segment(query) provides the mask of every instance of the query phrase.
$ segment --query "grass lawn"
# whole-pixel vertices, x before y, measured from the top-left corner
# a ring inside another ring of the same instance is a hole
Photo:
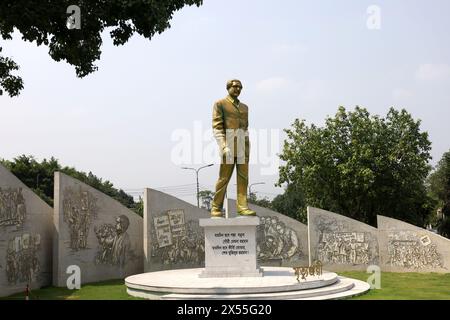
[[[118,280],[112,280],[101,282],[82,285],[80,290],[70,290],[66,288],[52,287],[48,287],[31,291],[30,300],[139,300],[139,299],[128,295],[124,284],[124,280],[120,279]],[[13,300],[24,300],[25,298],[24,292],[19,294],[15,294],[11,296],[0,299]]]
[[[359,300],[437,300],[443,299],[450,300],[450,274],[424,273],[426,274],[412,273],[381,273],[381,289],[374,289],[364,295],[352,298]],[[102,282],[82,285],[81,290],[69,290],[66,288],[49,287],[38,290],[33,290],[30,298],[36,300],[138,300],[138,298],[131,297],[126,292],[126,288],[123,280],[113,280]],[[366,281],[370,275],[364,272],[341,272],[340,275]],[[15,300],[24,300],[24,294],[22,293],[0,299]]]
[[[381,289],[376,289],[370,290],[367,294],[352,298],[360,300],[450,300],[450,274],[426,273],[397,273],[381,272]],[[367,281],[370,274],[363,272],[339,272],[339,275],[365,281]]]

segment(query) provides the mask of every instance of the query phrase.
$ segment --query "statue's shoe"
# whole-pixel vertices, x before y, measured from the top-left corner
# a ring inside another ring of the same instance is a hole
[[[211,218],[223,218],[223,214],[221,210],[214,210],[214,208],[211,212]]]
[[[243,216],[256,216],[256,212],[247,208],[239,211],[238,210],[238,215]]]

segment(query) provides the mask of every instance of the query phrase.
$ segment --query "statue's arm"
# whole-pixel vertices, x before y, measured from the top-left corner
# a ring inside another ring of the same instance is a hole
[[[216,102],[214,105],[213,110],[213,116],[212,123],[213,133],[216,140],[219,145],[220,150],[223,151],[226,146],[226,136],[224,118],[224,114],[223,107],[219,104],[221,103]]]

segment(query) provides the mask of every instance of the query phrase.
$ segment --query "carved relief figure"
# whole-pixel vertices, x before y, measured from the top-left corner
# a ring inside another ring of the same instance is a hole
[[[154,218],[152,232],[152,259],[162,264],[167,265],[181,264],[184,265],[195,265],[202,264],[204,257],[204,237],[203,230],[199,227],[198,222],[192,221],[186,222],[184,211],[180,209],[166,211],[164,214]]]
[[[315,218],[315,223],[319,236],[319,241],[317,245],[316,258],[324,263],[358,265],[366,265],[378,263],[378,244],[375,236],[368,232],[347,231],[352,229],[343,222],[329,217],[320,216]]]
[[[300,258],[302,255],[299,239],[294,229],[288,227],[275,216],[260,216],[260,224],[257,230],[257,256],[259,260],[280,259],[287,261]]]
[[[427,235],[420,236],[414,232],[410,231],[399,231],[401,232],[391,233],[388,236],[388,251],[389,259],[388,264],[395,266],[411,269],[436,268],[438,267],[443,268],[443,264],[442,255],[437,251],[437,247]]]
[[[97,216],[97,207],[96,203],[97,199],[92,194],[87,191],[83,191],[81,187],[77,191],[73,188],[67,188],[64,190],[63,211],[64,221],[68,224],[70,232],[70,248],[76,251],[87,248],[87,239],[92,222]]]
[[[134,254],[131,249],[131,244],[127,230],[129,226],[129,218],[122,214],[121,216],[117,217],[115,226],[111,224],[104,224],[99,228],[93,227],[99,243],[98,251],[95,262],[98,264],[106,264],[120,266],[122,269],[126,264],[126,263],[134,257]]]
[[[7,279],[10,284],[23,283],[25,282],[30,283],[37,280],[40,269],[37,253],[40,247],[40,235],[31,236],[30,234],[23,234],[22,236],[18,236],[8,241],[8,247],[6,257],[6,271]]]
[[[25,199],[22,193],[22,188],[8,188],[4,189],[0,188],[0,226],[16,226],[20,227],[24,223],[26,216],[26,210]]]
[[[98,250],[95,261],[96,264],[112,264],[112,244],[114,241],[115,234],[116,234],[114,225],[110,224],[104,224],[98,228],[94,226],[94,231],[98,240],[99,245]]]
[[[355,265],[362,264],[368,264],[370,255],[368,243],[365,241],[366,235],[365,233],[353,232],[337,232],[333,233],[322,233],[321,240],[318,246],[318,257],[320,261],[329,263],[340,264],[351,264]]]

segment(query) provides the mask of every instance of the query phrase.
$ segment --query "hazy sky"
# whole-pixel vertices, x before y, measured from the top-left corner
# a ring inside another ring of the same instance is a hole
[[[117,187],[132,191],[146,187],[160,188],[191,202],[195,200],[195,173],[182,169],[177,157],[182,142],[187,142],[190,134],[193,156],[187,166],[198,167],[209,163],[209,159],[194,155],[212,147],[208,137],[213,103],[226,95],[225,84],[229,78],[240,78],[245,86],[240,99],[250,107],[250,124],[259,154],[253,158],[264,164],[251,165],[249,183],[266,182],[252,188],[261,196],[272,197],[283,190],[272,185],[279,179],[275,169],[279,149],[267,145],[281,145],[283,136],[280,132],[298,118],[321,125],[326,115],[334,115],[339,105],[352,108],[356,105],[364,106],[373,114],[385,115],[389,107],[405,108],[416,118],[422,119],[422,129],[428,131],[432,142],[433,165],[450,147],[450,43],[448,39],[450,28],[450,2],[446,0],[421,1],[413,0],[368,1],[360,0],[277,1],[249,0],[205,0],[202,7],[187,7],[174,14],[171,29],[149,41],[136,35],[123,47],[114,47],[105,32],[99,71],[83,79],[76,78],[74,68],[63,62],[57,63],[47,55],[48,48],[21,41],[18,33],[12,41],[2,42],[4,55],[13,57],[21,67],[20,74],[25,82],[25,88],[19,98],[0,97],[0,157],[10,159],[21,154],[35,155],[39,160],[55,156],[62,163],[109,180]],[[199,171],[202,188],[213,189],[218,173],[218,165]],[[366,12],[371,5],[376,5],[381,11],[380,29],[372,29],[378,25],[374,11]],[[235,197],[234,175],[229,196]]]

